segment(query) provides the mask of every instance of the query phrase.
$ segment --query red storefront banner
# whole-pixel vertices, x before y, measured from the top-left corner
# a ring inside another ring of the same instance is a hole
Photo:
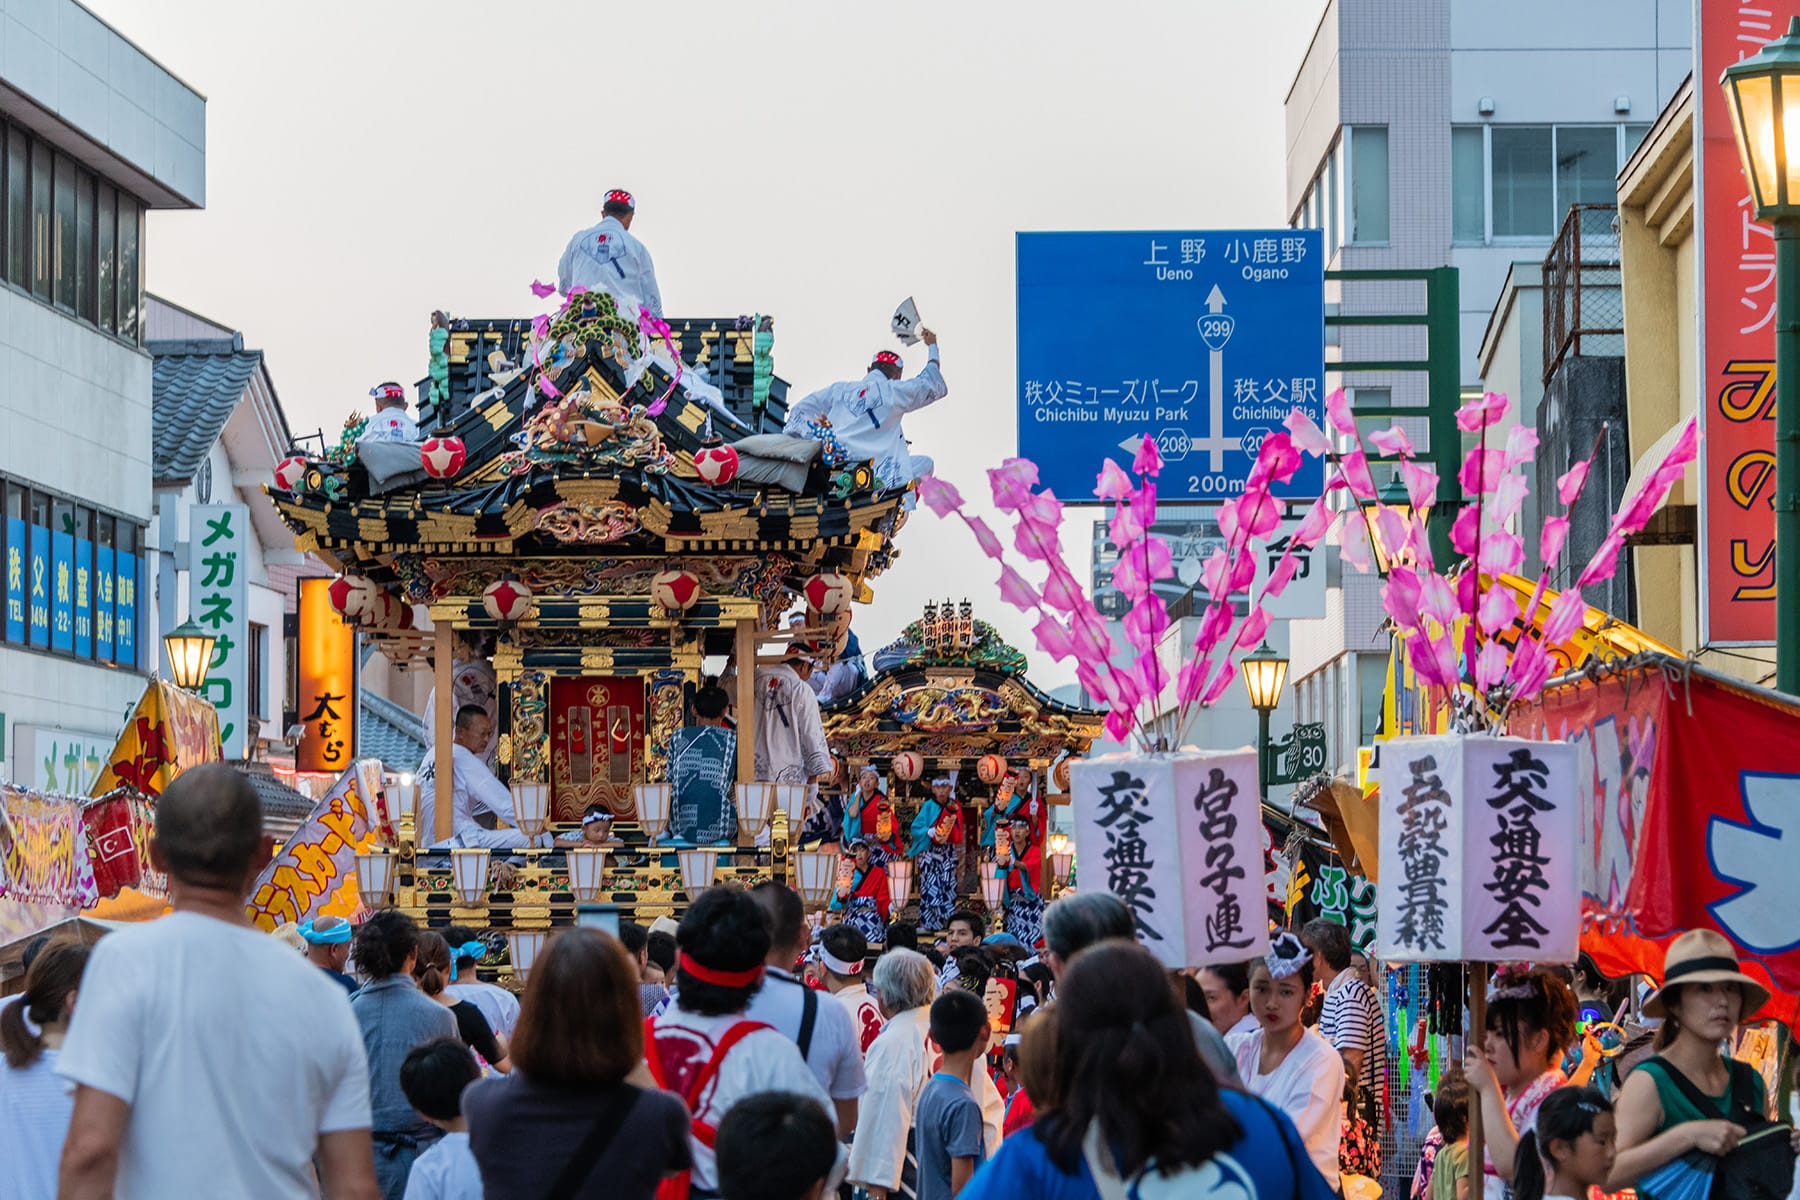
[[[1784,31],[1791,15],[1800,15],[1800,0],[1774,0],[1753,6],[1721,2],[1699,4],[1698,92],[1700,249],[1702,270],[1699,555],[1702,645],[1772,642],[1775,622],[1774,535],[1774,354],[1775,258],[1772,229],[1756,222],[1732,129],[1729,104],[1718,82],[1725,67],[1753,54]]]
[[[1549,691],[1512,718],[1508,731],[1521,736],[1571,741],[1578,749],[1583,910],[1582,946],[1608,974],[1643,972],[1660,978],[1665,943],[1685,930],[1706,926],[1734,940],[1749,972],[1768,979],[1778,994],[1764,1014],[1794,1025],[1800,1014],[1800,871],[1793,866],[1800,843],[1800,709],[1728,679],[1657,655],[1651,665]]]

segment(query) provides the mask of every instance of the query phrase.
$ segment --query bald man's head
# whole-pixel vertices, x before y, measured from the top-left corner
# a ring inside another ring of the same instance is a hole
[[[157,799],[154,849],[163,867],[179,881],[201,887],[242,887],[264,851],[261,804],[246,776],[225,764],[211,764],[183,771]]]

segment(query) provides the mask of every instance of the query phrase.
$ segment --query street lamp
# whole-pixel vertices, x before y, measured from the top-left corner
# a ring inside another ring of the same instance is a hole
[[[1800,18],[1793,18],[1785,36],[1766,45],[1758,54],[1727,67],[1721,79],[1733,117],[1733,129],[1758,219],[1773,226],[1776,257],[1775,367],[1776,371],[1775,431],[1776,687],[1791,694],[1800,693]]]
[[[1290,661],[1270,647],[1265,640],[1256,650],[1240,659],[1240,667],[1249,699],[1259,716],[1258,756],[1259,788],[1262,798],[1266,799],[1269,775],[1268,751],[1271,714],[1278,704]]]
[[[191,619],[165,634],[163,640],[174,682],[183,689],[197,693],[203,688],[211,660],[215,639]]]
[[[1374,501],[1363,504],[1370,529],[1370,541],[1378,576],[1385,579],[1393,566],[1406,564],[1410,556],[1402,559],[1403,547],[1386,545],[1381,530],[1381,523],[1373,517],[1377,507],[1392,509],[1405,522],[1410,523],[1413,511],[1409,492],[1397,473],[1378,492]]]

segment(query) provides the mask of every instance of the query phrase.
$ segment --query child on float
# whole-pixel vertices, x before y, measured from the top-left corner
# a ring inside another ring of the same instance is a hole
[[[1314,970],[1311,956],[1294,933],[1284,931],[1274,935],[1268,955],[1252,962],[1249,978],[1251,1009],[1259,1021],[1259,1028],[1238,1040],[1235,1050],[1238,1070],[1248,1090],[1284,1112],[1297,1128],[1312,1161],[1331,1189],[1339,1189],[1339,1160],[1345,1069],[1341,1055],[1317,1031],[1302,1024],[1301,1015],[1312,987]]]
[[[1542,968],[1504,970],[1496,976],[1490,989],[1483,1045],[1469,1047],[1464,1070],[1470,1086],[1480,1097],[1485,1148],[1482,1170],[1486,1200],[1507,1200],[1520,1139],[1533,1128],[1540,1107],[1554,1090],[1568,1082],[1559,1065],[1564,1051],[1575,1036],[1576,1000],[1565,980]]]
[[[1615,1160],[1615,1126],[1611,1102],[1595,1088],[1565,1087],[1553,1090],[1540,1106],[1533,1131],[1526,1132],[1519,1140],[1513,1173],[1513,1193],[1517,1200],[1587,1200],[1592,1188],[1605,1186]]]

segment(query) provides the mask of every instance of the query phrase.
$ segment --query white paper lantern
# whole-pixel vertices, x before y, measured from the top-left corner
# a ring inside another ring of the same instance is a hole
[[[488,585],[483,592],[483,607],[492,619],[503,622],[516,622],[528,614],[534,594],[527,586],[515,579],[500,579]]]
[[[719,850],[706,848],[680,849],[678,856],[683,887],[690,901],[712,884],[719,856]]]
[[[464,467],[467,458],[465,443],[458,437],[432,437],[423,442],[420,448],[421,464],[425,472],[433,478],[443,479],[452,477]]]
[[[833,851],[799,851],[795,853],[796,869],[796,886],[806,904],[821,905],[828,903],[836,882],[836,873],[839,856]]]
[[[333,609],[349,620],[360,621],[378,604],[381,591],[368,579],[359,575],[343,574],[334,579],[327,589],[328,599]]]
[[[509,929],[506,933],[510,959],[514,974],[522,982],[527,981],[531,970],[547,939],[547,931],[540,929]]]
[[[992,785],[999,783],[1007,772],[1007,760],[998,754],[986,754],[978,759],[976,769],[977,775],[981,782]]]
[[[584,846],[568,849],[567,854],[571,890],[578,901],[592,903],[602,894],[607,848],[600,846]]]
[[[686,570],[672,569],[657,573],[651,580],[650,594],[653,601],[670,613],[686,613],[703,596],[704,590],[698,576]]]
[[[535,839],[545,831],[548,817],[549,785],[544,781],[515,779],[511,785],[515,806],[518,830]]]
[[[736,807],[740,828],[754,841],[760,837],[772,818],[775,795],[775,785],[765,782],[753,782],[736,784]]]
[[[890,859],[885,868],[887,874],[890,904],[897,909],[906,904],[910,896],[915,864],[910,859]]]
[[[276,486],[281,490],[291,492],[297,491],[307,475],[308,463],[305,458],[297,455],[291,455],[280,460],[275,469],[273,476]]]
[[[803,586],[802,593],[810,609],[824,617],[831,617],[850,605],[853,595],[853,586],[847,577],[836,573],[822,573],[810,577]]]
[[[665,783],[635,785],[633,790],[638,820],[652,843],[658,840],[666,830],[669,822],[672,796],[672,785]]]
[[[384,848],[372,848],[356,853],[358,893],[364,907],[371,909],[383,908],[389,903],[392,894],[395,871],[395,860],[391,852]]]
[[[696,472],[702,481],[713,486],[722,486],[731,482],[736,478],[739,470],[739,456],[735,448],[729,445],[707,446],[696,452],[694,458]]]
[[[894,776],[903,781],[910,782],[918,780],[923,773],[924,761],[921,755],[916,752],[905,751],[895,755],[891,761],[891,769]]]
[[[473,906],[484,901],[489,875],[490,850],[486,848],[453,848],[451,852],[455,891],[463,904]]]

